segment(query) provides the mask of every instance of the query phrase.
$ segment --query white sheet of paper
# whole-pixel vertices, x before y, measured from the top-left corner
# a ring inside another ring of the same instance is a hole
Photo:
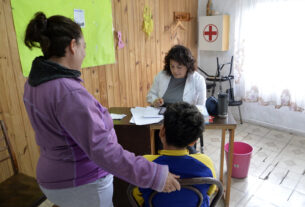
[[[122,119],[127,115],[123,114],[118,114],[110,113],[112,119],[115,120],[120,120]]]
[[[78,24],[79,24],[81,28],[84,28],[85,27],[85,23],[84,10],[78,9],[74,9],[74,21]]]
[[[159,115],[160,108],[151,107],[149,106],[150,107],[145,107],[145,108],[144,112],[143,117],[148,118],[163,118],[163,115]]]
[[[145,112],[147,107],[134,107],[136,108],[131,108],[132,118],[130,121],[130,123],[133,123],[133,120],[136,125],[144,125],[156,123],[160,122],[163,118],[163,116],[153,117],[144,117]]]
[[[130,120],[130,123],[136,124],[135,123],[133,116],[132,116]]]

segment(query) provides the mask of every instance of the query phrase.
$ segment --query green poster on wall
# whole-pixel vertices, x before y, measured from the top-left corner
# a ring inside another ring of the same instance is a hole
[[[88,67],[114,63],[115,61],[115,56],[113,35],[112,22],[112,13],[111,0],[86,0],[88,1],[80,0],[11,0],[12,10],[13,16],[17,39],[18,47],[22,68],[23,74],[27,77],[30,71],[32,62],[36,56],[41,56],[42,54],[39,48],[28,49],[23,42],[25,33],[26,27],[29,22],[34,16],[36,12],[41,11],[45,13],[47,17],[54,15],[62,15],[73,19],[77,22],[82,22],[82,29],[87,46],[86,51],[86,57],[84,60],[82,67]]]

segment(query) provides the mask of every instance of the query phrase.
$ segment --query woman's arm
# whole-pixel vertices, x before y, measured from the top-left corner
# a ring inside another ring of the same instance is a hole
[[[204,78],[198,73],[196,74],[197,76],[195,80],[197,82],[195,83],[196,87],[196,94],[198,94],[198,97],[196,105],[205,105],[206,99],[206,83]]]
[[[157,74],[154,79],[153,83],[148,93],[146,98],[148,103],[152,105],[153,105],[154,101],[159,98],[161,97],[158,97],[159,88],[160,86],[159,87],[160,76],[161,75]]]
[[[108,172],[126,181],[138,186],[145,188],[151,188],[160,191],[164,190],[168,191],[169,185],[172,189],[173,181],[171,176],[169,176],[168,166],[164,165],[158,165],[155,163],[151,163],[141,156],[135,156],[134,153],[124,150],[120,144],[118,144],[116,134],[113,127],[113,122],[107,110],[103,107],[84,89],[78,89],[65,96],[61,101],[57,103],[56,109],[56,115],[59,122],[64,131],[76,142],[87,155],[92,160],[98,165]],[[171,184],[167,184],[169,179]]]

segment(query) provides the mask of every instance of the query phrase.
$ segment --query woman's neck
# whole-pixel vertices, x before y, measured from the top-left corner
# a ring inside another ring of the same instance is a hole
[[[72,69],[70,62],[66,59],[68,58],[60,57],[50,57],[48,60],[56,63],[66,68],[71,69]]]

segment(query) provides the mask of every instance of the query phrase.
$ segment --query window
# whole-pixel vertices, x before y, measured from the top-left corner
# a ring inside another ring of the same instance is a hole
[[[240,76],[241,80],[239,87],[243,88],[243,95],[246,101],[259,102],[267,105],[272,104],[277,107],[288,106],[292,109],[302,111],[305,106],[305,11],[305,1],[301,0],[242,0],[238,8],[239,12],[236,18],[236,38],[235,57],[237,58],[236,67]]]

